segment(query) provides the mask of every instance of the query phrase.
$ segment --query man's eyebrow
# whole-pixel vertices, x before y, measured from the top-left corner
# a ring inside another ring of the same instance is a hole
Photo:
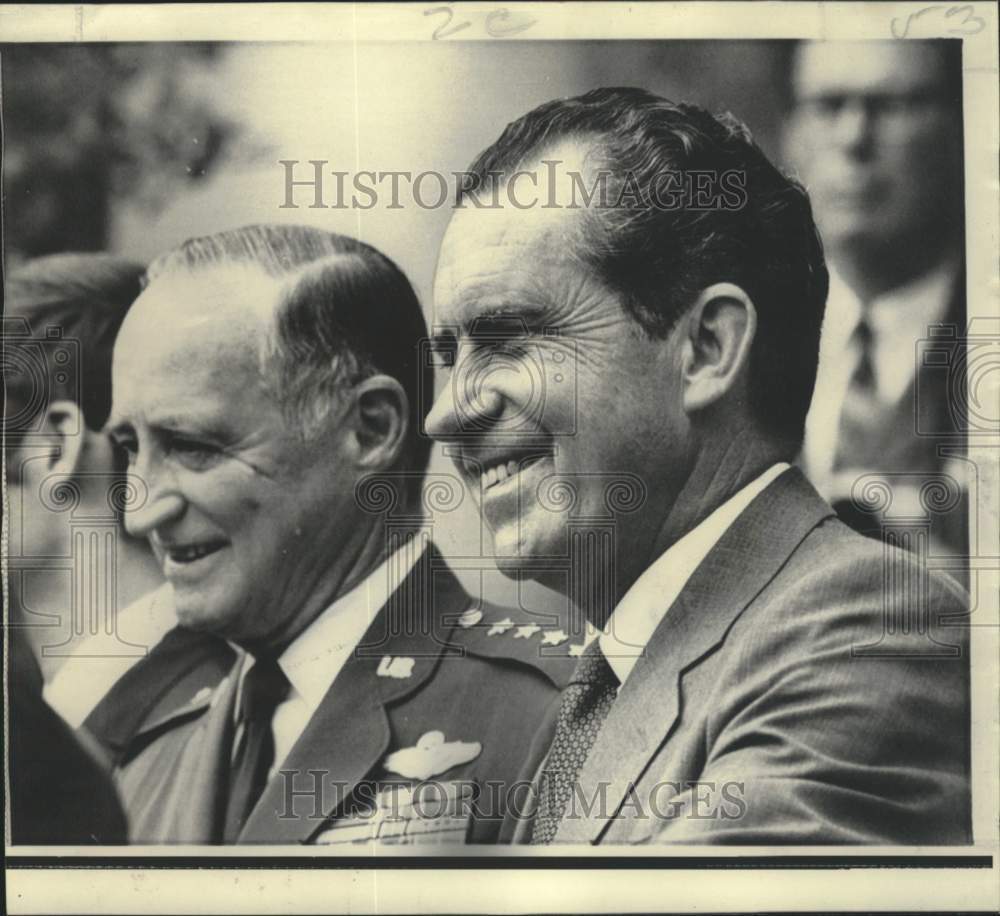
[[[163,433],[186,433],[209,436],[225,434],[227,428],[224,419],[211,414],[205,415],[179,415],[172,414],[146,417],[147,426],[152,430]],[[109,434],[134,432],[134,426],[128,419],[112,417],[105,426],[105,432]]]
[[[537,304],[519,304],[492,306],[484,309],[471,316],[463,324],[463,330],[468,334],[479,321],[487,324],[521,322],[529,329],[541,327],[550,311],[541,305]]]
[[[452,346],[457,342],[457,336],[453,327],[442,327],[434,329],[430,339],[432,346],[436,348]]]

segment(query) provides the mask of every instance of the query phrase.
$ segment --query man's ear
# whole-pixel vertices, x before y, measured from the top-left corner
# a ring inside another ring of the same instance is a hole
[[[53,472],[74,477],[82,468],[85,457],[86,440],[88,433],[80,407],[75,402],[67,400],[59,400],[51,403],[46,411],[44,429],[54,440],[54,446],[49,461],[48,469]]]
[[[717,283],[703,290],[685,317],[686,338],[683,351],[684,410],[690,415],[717,402],[734,388],[749,362],[751,347],[756,332],[757,318],[753,302],[743,289],[733,283]]]
[[[403,449],[408,426],[409,405],[406,393],[398,380],[386,375],[377,375],[361,381],[354,389],[357,421],[356,437],[359,448],[358,463],[360,467],[373,471],[387,469],[394,465]]]

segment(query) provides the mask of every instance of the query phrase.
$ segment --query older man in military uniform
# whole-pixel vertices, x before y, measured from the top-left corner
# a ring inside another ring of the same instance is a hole
[[[494,840],[538,726],[560,686],[560,661],[543,658],[541,637],[514,639],[510,613],[479,605],[464,591],[430,543],[418,509],[429,444],[418,433],[419,343],[426,330],[416,297],[399,268],[373,248],[348,238],[301,227],[254,226],[188,242],[157,260],[116,344],[111,432],[145,485],[146,498],[127,512],[128,529],[148,538],[162,566],[181,627],[116,686],[94,714],[106,724],[134,843],[407,843]],[[185,641],[209,647],[196,663],[164,673],[157,660]],[[400,508],[391,530],[374,489]],[[565,638],[556,619],[532,629]],[[141,716],[121,717],[134,698],[143,709]],[[229,658],[220,640],[238,648]]]

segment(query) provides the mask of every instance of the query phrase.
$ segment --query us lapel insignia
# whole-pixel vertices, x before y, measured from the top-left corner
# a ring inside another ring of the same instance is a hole
[[[518,627],[514,634],[514,638],[528,638],[536,633],[540,631],[541,627],[534,624],[526,624]]]
[[[571,657],[580,657],[583,653],[585,646],[582,644],[573,644],[568,647],[568,655]]]
[[[542,635],[542,644],[555,646],[560,644],[568,639],[568,635],[561,629],[545,631]]]
[[[505,633],[508,630],[514,626],[513,621],[508,617],[503,620],[493,624],[490,628],[487,633],[488,636],[492,636]]]
[[[405,657],[395,657],[386,655],[382,658],[377,670],[377,675],[383,677],[389,677],[399,679],[405,679],[411,676],[415,661],[413,658]]]
[[[462,614],[458,621],[459,625],[464,628],[469,628],[480,622],[483,616],[483,612],[475,608],[471,608]]]
[[[425,734],[419,739],[414,747],[404,748],[394,752],[386,758],[383,765],[386,770],[410,779],[425,780],[445,772],[455,766],[472,761],[480,755],[483,746],[478,742],[445,741],[443,731],[432,731]]]

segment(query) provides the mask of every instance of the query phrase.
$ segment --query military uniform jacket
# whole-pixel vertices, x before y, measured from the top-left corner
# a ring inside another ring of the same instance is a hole
[[[496,841],[503,817],[531,780],[524,761],[539,754],[532,745],[541,722],[549,715],[576,661],[557,617],[519,620],[518,612],[474,603],[435,551],[429,549],[379,613],[249,815],[238,844],[410,844]],[[154,664],[156,652],[129,673],[128,684],[118,684],[92,716],[102,739],[117,757],[116,778],[128,814],[130,842],[142,844],[219,843],[233,736],[233,719],[242,654],[213,688],[229,650],[203,648],[197,664],[173,668],[168,676]],[[147,697],[141,723],[126,714],[130,696]],[[162,695],[149,710],[149,683]]]

